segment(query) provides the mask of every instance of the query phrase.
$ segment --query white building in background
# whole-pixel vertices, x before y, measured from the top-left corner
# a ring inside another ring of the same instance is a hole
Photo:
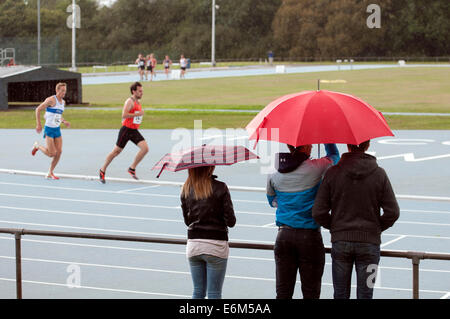
[[[113,4],[116,0],[97,0],[98,3],[102,6],[109,6]]]

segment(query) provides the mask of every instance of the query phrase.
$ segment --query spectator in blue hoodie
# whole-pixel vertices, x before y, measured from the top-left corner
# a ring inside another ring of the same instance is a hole
[[[267,187],[267,196],[270,206],[276,207],[276,224],[279,228],[274,249],[276,268],[276,299],[292,299],[298,270],[300,276],[303,299],[316,299],[320,298],[321,284],[325,261],[325,251],[319,225],[312,219],[312,207],[323,176],[326,170],[339,161],[339,152],[335,144],[325,144],[326,156],[319,159],[310,159],[312,145],[306,145],[295,147],[288,145],[290,153],[278,153],[276,162],[278,167],[276,172],[268,176]]]

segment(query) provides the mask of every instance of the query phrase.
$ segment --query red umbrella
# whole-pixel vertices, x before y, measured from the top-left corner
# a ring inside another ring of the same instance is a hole
[[[164,169],[175,172],[178,171],[203,166],[230,165],[239,162],[254,159],[259,159],[259,157],[243,146],[210,145],[204,145],[191,148],[192,149],[184,150],[178,152],[166,154],[151,170],[160,169],[160,171],[157,177],[158,179]]]
[[[330,143],[359,144],[370,139],[383,136],[394,136],[381,113],[367,103],[356,97],[346,94],[324,90],[308,91],[283,96],[268,104],[246,127],[249,134],[249,139],[256,139],[255,147],[259,139],[276,141],[295,146],[310,144]]]

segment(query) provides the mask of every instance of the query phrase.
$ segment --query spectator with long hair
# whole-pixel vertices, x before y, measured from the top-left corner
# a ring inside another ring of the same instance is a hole
[[[189,262],[193,283],[193,299],[204,299],[207,293],[209,299],[222,299],[222,288],[224,280],[229,252],[228,239],[228,227],[233,227],[236,222],[233,206],[227,184],[216,180],[217,176],[213,175],[214,166],[203,166],[194,168],[188,170],[188,177],[182,189],[181,200],[184,221],[188,229],[188,238],[186,251]]]

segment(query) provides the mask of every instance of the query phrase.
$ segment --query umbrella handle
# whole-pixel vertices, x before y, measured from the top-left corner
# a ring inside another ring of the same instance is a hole
[[[166,165],[167,167],[167,163],[168,162],[164,163],[158,175],[157,174],[157,178],[159,178],[161,174],[165,167]]]

